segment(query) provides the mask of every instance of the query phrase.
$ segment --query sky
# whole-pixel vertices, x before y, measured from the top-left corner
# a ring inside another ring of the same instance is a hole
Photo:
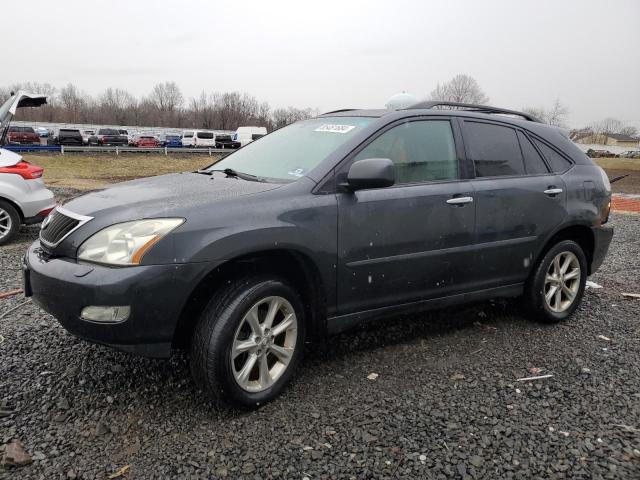
[[[610,116],[640,128],[640,0],[510,0],[384,1],[373,0],[269,1],[113,0],[109,2],[64,1],[64,7],[48,0],[30,0],[16,22],[4,17],[0,86],[25,81],[48,82],[59,87],[71,82],[93,96],[108,87],[121,87],[140,97],[149,93],[155,82],[176,81],[186,98],[197,96],[203,91],[243,91],[276,107],[310,107],[325,111],[342,108],[382,108],[391,96],[404,90],[423,100],[439,84],[462,72],[475,78],[490,99],[490,105],[516,109],[531,106],[549,108],[557,98],[569,108],[568,126],[579,127]]]

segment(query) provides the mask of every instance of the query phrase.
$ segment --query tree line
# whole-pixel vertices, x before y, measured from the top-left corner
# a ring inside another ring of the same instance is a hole
[[[70,83],[59,89],[48,83],[26,82],[0,88],[0,104],[14,92],[21,90],[46,94],[49,102],[42,107],[20,109],[15,119],[20,120],[65,123],[78,123],[112,125],[135,125],[153,127],[195,128],[217,130],[234,130],[238,127],[251,125],[264,126],[270,131],[302,119],[315,117],[319,112],[311,108],[298,108],[292,107],[272,109],[268,102],[260,102],[249,94],[237,92],[202,92],[198,97],[187,99],[175,82],[165,82],[156,84],[148,95],[138,98],[126,90],[119,88],[108,88],[96,96],[91,96]]]
[[[176,82],[165,82],[156,84],[148,95],[138,98],[121,88],[108,88],[95,97],[83,92],[71,83],[59,89],[48,83],[27,82],[0,88],[0,101],[8,97],[11,91],[24,90],[47,94],[49,104],[36,109],[22,109],[19,119],[35,121],[146,126],[155,127],[195,128],[218,130],[235,130],[238,126],[249,125],[265,126],[270,131],[300,120],[316,116],[319,112],[313,109],[292,107],[272,109],[268,102],[260,102],[251,94],[236,92],[203,92],[197,97],[186,99]],[[446,82],[437,84],[427,98],[434,100],[486,105],[490,100],[475,78],[465,74],[458,74]],[[557,98],[550,107],[523,107],[523,111],[550,125],[566,128],[570,109]],[[622,134],[637,137],[638,129],[613,118],[606,118],[573,132],[591,132],[597,134]]]

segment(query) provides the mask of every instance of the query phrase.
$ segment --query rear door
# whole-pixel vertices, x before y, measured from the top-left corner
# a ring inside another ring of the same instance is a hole
[[[389,126],[340,169],[338,183],[344,180],[349,167],[353,161],[369,158],[390,158],[394,163],[397,183],[390,187],[338,193],[338,311],[342,314],[448,295],[464,291],[472,263],[475,220],[472,186],[463,164],[463,152],[455,138],[460,138],[456,123],[445,117],[405,120]]]
[[[473,274],[474,290],[518,283],[526,280],[541,242],[564,221],[566,214],[566,195],[562,178],[551,171],[525,132],[510,125],[487,121],[461,119],[466,152],[475,165],[475,178],[472,182],[476,207],[476,267]]]

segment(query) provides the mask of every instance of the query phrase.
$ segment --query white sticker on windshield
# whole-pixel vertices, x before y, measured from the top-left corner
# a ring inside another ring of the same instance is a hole
[[[341,134],[347,133],[357,127],[350,125],[326,124],[324,124],[314,130],[318,132],[343,133]]]
[[[301,177],[304,176],[305,169],[303,168],[297,168],[297,169],[287,172],[288,174],[289,175],[297,177]]]

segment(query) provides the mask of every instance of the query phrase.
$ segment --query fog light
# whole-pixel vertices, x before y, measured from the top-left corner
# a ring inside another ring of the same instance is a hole
[[[122,322],[128,319],[130,314],[130,306],[87,306],[82,309],[81,314],[82,319],[95,322],[106,323],[117,323]]]

